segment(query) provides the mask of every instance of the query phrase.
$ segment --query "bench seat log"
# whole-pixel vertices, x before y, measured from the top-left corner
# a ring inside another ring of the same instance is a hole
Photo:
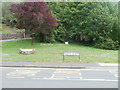
[[[34,54],[35,53],[35,49],[20,49],[19,52],[21,54]]]

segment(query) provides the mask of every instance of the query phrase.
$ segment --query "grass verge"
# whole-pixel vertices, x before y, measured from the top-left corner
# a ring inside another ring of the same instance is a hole
[[[18,41],[13,41],[3,42],[1,47],[2,53],[0,53],[2,56],[2,61],[23,62],[62,62],[63,58],[63,53],[66,52],[80,52],[81,62],[85,63],[89,62],[93,63],[92,62],[96,63],[94,62],[114,63],[117,63],[118,61],[118,51],[116,50],[107,50],[99,49],[87,46],[84,46],[80,44],[76,43],[71,44],[67,45],[59,43],[49,44],[51,43],[41,43],[35,42],[33,46],[31,44],[31,40],[22,40]],[[20,48],[29,49],[33,48],[36,49],[36,53],[35,54],[27,55],[23,55],[19,54],[19,50]],[[65,62],[79,62],[78,56],[65,56]]]

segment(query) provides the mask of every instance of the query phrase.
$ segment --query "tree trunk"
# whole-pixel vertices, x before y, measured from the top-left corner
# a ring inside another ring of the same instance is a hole
[[[34,41],[34,32],[32,35],[32,40],[31,45],[33,45]]]

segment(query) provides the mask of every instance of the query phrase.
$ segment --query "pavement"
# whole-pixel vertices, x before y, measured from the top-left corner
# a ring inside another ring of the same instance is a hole
[[[70,63],[62,62],[1,62],[0,65],[0,67],[28,67],[43,68],[67,68],[78,69],[82,69],[87,68],[85,69],[89,68],[104,67],[111,67],[118,66],[118,64],[116,63],[72,63],[68,62]]]
[[[27,39],[32,39],[30,38],[22,38],[18,39],[10,39],[4,40],[0,40],[0,42],[12,41],[22,40]]]

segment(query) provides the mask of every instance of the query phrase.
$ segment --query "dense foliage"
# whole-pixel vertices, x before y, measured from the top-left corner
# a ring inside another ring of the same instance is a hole
[[[49,13],[52,13],[57,19],[57,26],[55,29],[51,30],[46,30],[51,32],[48,33],[50,34],[46,34],[42,33],[47,31],[45,30],[47,29],[42,29],[42,27],[37,24],[41,23],[41,21],[40,20],[32,21],[36,23],[35,25],[30,23],[31,21],[32,20],[26,17],[28,15],[34,16],[33,14],[27,14],[22,11],[23,15],[23,18],[19,17],[20,21],[17,22],[22,22],[26,20],[29,21],[27,26],[27,24],[26,23],[27,28],[30,25],[29,30],[35,28],[34,29],[36,32],[40,31],[40,33],[37,33],[36,36],[40,42],[63,42],[67,41],[71,42],[73,41],[82,43],[86,43],[94,45],[95,47],[107,49],[118,49],[119,47],[120,38],[118,37],[120,34],[118,27],[119,26],[118,19],[118,3],[116,2],[48,2],[46,5],[48,4],[52,11]],[[43,22],[42,26],[49,28],[50,28],[48,24],[44,24]],[[34,17],[31,18],[34,19],[39,18],[39,14]],[[51,23],[52,21],[53,20],[53,22],[53,24],[55,19],[53,19],[52,20],[48,19],[49,23]],[[38,29],[36,29],[36,26],[38,26]],[[40,9],[38,9],[35,9],[36,11]],[[46,17],[44,14],[42,15],[45,17]],[[43,9],[41,9],[41,10],[45,10]],[[21,26],[24,27],[24,25]],[[29,29],[25,28],[26,29],[28,30]],[[28,13],[30,13],[29,11]],[[20,12],[21,14],[21,11]]]
[[[9,10],[10,6],[12,3],[13,2],[2,2],[2,17],[0,21],[1,21],[1,23],[11,26],[13,26],[16,22],[15,18],[14,17]]]
[[[52,14],[51,15],[50,10],[47,4],[48,3],[42,2],[24,2],[26,3],[12,4],[10,10],[15,18],[17,19],[17,28],[21,29],[25,29],[26,31],[26,33],[35,34],[37,33],[48,34],[52,28],[53,29],[56,25],[55,24],[56,20]]]
[[[73,41],[83,42],[93,43],[95,47],[107,49],[118,49],[119,45],[118,34],[119,36],[118,29],[118,10],[117,6],[118,7],[116,2],[78,2],[68,2],[64,3],[62,2],[59,2],[55,3],[49,3],[49,5],[52,9],[53,12],[56,16],[58,20],[58,26],[56,30],[54,30],[54,37],[56,40],[57,41],[62,41],[60,42],[75,40]],[[54,8],[55,7],[57,8]]]

